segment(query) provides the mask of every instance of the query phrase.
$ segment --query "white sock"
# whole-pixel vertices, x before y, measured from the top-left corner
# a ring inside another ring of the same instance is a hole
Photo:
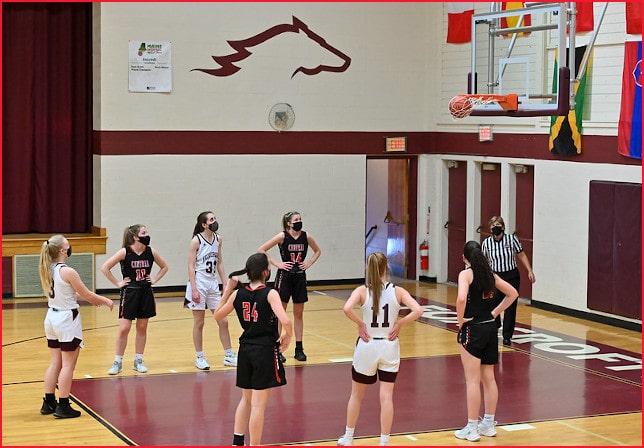
[[[143,354],[135,354],[135,360],[142,360],[143,358]]]
[[[470,419],[468,419],[468,423],[467,426],[471,428],[476,428],[478,425],[478,419],[474,420]]]
[[[355,429],[356,428],[349,428],[348,426],[346,427],[345,428],[345,436],[351,438],[353,438],[354,433]]]
[[[484,414],[484,418],[483,419],[486,423],[490,423],[494,422],[494,414]]]
[[[202,351],[197,351],[196,354],[197,357],[200,358],[204,357],[204,352]]]
[[[235,354],[233,350],[231,349],[233,348],[230,348],[225,350],[225,355],[228,356],[234,356]]]
[[[122,363],[123,356],[115,355],[115,361],[121,363]]]
[[[388,444],[390,437],[390,435],[386,434],[388,435],[381,434],[380,437],[380,444],[381,446],[386,445]]]

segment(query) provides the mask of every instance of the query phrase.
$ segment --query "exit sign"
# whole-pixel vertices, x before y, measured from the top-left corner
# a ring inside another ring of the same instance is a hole
[[[385,142],[386,140],[386,144],[385,151],[388,152],[406,152],[406,137],[386,137]]]

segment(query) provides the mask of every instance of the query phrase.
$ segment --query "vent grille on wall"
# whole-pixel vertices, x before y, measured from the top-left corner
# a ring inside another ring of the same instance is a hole
[[[44,297],[38,271],[39,255],[31,254],[33,255],[15,255],[13,258],[13,297]],[[75,269],[79,274],[83,282],[91,291],[95,291],[94,262],[94,253],[74,253],[67,261],[67,265]]]

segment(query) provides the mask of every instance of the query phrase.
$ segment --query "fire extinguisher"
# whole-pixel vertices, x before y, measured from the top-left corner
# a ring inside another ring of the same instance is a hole
[[[429,261],[428,252],[428,245],[426,240],[421,243],[419,247],[420,253],[420,266],[421,270],[428,270]]]

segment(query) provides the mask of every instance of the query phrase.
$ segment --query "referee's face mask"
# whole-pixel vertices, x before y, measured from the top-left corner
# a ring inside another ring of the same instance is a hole
[[[500,225],[496,225],[491,228],[491,231],[494,236],[498,236],[502,234],[503,232],[504,231],[502,226]]]

